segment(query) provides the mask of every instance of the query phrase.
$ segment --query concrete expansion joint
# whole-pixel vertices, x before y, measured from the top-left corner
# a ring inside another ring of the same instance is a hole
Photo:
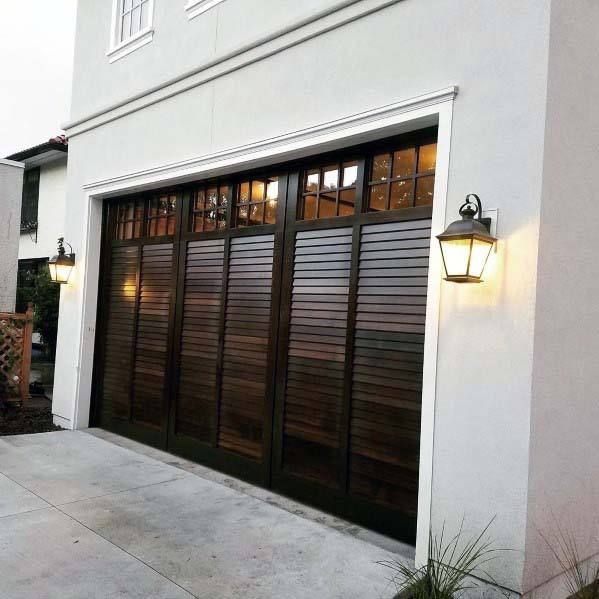
[[[43,498],[33,490],[24,485],[8,475],[4,472],[0,471],[0,473],[12,482],[35,496],[39,499],[47,504],[47,506],[14,514],[10,514],[0,517],[0,520],[11,517],[18,518],[26,514],[48,510],[53,510],[57,512],[86,529],[91,533],[150,569],[162,578],[181,589],[195,599],[200,599],[199,597],[170,578],[157,570],[149,564],[135,555],[131,553],[121,546],[115,543],[95,530],[76,518],[62,510],[61,507],[81,502],[119,494],[122,493],[172,482],[180,479],[176,478],[146,485],[139,486],[93,497],[87,497],[83,499],[56,505]]]

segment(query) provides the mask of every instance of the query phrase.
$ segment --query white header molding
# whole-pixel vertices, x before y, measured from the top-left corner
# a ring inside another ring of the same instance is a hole
[[[83,187],[87,192],[97,197],[102,197],[154,187],[163,183],[178,183],[212,176],[276,161],[294,158],[327,149],[366,141],[394,134],[393,127],[404,125],[395,132],[403,132],[406,123],[413,123],[413,128],[436,124],[436,121],[417,123],[419,116],[423,119],[437,113],[429,107],[453,100],[459,91],[456,85],[447,88],[310,127],[248,144],[177,162],[88,183]]]

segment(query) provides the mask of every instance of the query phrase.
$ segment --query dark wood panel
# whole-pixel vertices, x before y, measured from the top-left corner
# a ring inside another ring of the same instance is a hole
[[[182,304],[182,321],[179,345],[179,371],[176,400],[175,421],[175,435],[180,433],[204,443],[210,443],[214,435],[217,405],[217,366],[221,334],[220,319],[223,293],[222,284],[224,257],[224,239],[208,239],[188,242],[185,252],[184,281]]]
[[[352,243],[352,228],[344,228],[298,232],[295,239],[291,296],[283,432],[283,468],[294,475],[315,480],[327,486],[337,487],[341,465],[340,435],[344,389],[344,371],[348,308],[348,299]],[[323,256],[331,260],[323,263]]]
[[[364,225],[361,230],[357,288],[349,449],[349,491],[352,495],[399,510],[406,515],[415,517],[417,506],[419,445],[422,381],[422,368],[428,267],[427,258],[430,241],[430,220]]]
[[[168,332],[170,312],[173,247],[172,243],[145,245],[141,248],[140,281],[137,314],[138,321],[136,333],[133,390],[131,410],[131,419],[135,423],[158,429],[162,428],[163,399],[168,353]]]
[[[107,284],[107,298],[105,330],[105,348],[102,393],[102,417],[108,421],[114,418],[128,421],[131,408],[131,396],[133,357],[135,345],[136,310],[137,304],[137,283],[139,252],[139,247],[112,248],[110,260],[111,268]]]
[[[224,325],[224,344],[218,440],[219,447],[254,460],[263,460],[264,426],[268,416],[266,412],[266,397],[269,389],[268,370],[271,317],[271,302],[273,267],[273,259],[268,263],[263,259],[274,256],[274,234],[232,238],[230,247],[227,298]],[[238,265],[241,258],[245,263],[242,271],[231,265]]]

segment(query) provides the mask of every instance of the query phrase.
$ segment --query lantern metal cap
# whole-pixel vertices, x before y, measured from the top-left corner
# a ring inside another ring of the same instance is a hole
[[[74,265],[75,261],[75,255],[72,251],[72,247],[67,243],[71,249],[71,253],[67,255],[64,246],[64,238],[58,238],[58,254],[52,257],[48,262],[52,264],[65,265]]]
[[[480,200],[476,194],[469,194],[459,210],[462,220],[454,221],[447,227],[443,233],[436,236],[441,241],[456,239],[474,238],[492,243],[498,240],[490,234],[490,219],[474,218],[478,215],[480,216],[482,212],[482,208]],[[475,198],[474,202],[469,198]]]

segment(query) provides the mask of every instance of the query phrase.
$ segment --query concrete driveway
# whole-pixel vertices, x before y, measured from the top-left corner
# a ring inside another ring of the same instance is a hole
[[[410,559],[410,548],[289,500],[173,456],[102,431],[61,432],[0,438],[0,595],[2,599],[99,598],[177,599],[181,598],[388,599],[394,595],[386,570],[375,562],[392,559]]]

